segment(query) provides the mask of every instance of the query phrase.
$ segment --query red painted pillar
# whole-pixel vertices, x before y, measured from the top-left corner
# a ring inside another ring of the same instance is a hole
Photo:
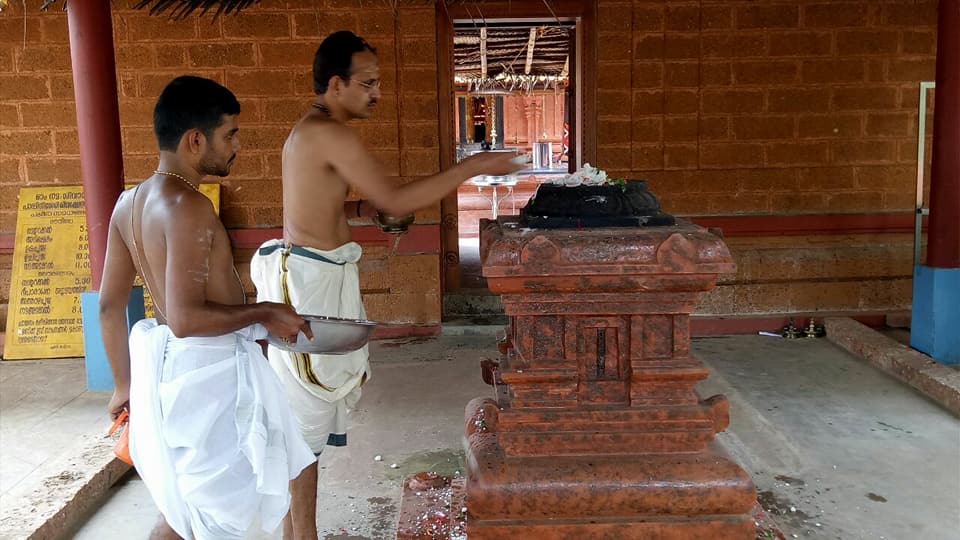
[[[960,268],[960,98],[960,15],[960,0],[938,0],[938,27],[932,161],[932,170],[930,184],[930,213],[928,235],[927,266],[942,268]]]
[[[113,207],[123,188],[123,170],[112,25],[109,0],[72,0],[66,4],[68,20],[83,186],[84,190],[92,283],[93,290],[99,290],[102,275],[110,217]]]

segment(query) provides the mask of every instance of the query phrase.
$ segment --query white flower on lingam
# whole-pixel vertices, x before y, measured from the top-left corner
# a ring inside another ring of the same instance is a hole
[[[606,172],[590,165],[588,162],[581,169],[584,178],[582,183],[585,185],[603,185],[607,183],[608,177]]]
[[[567,187],[575,187],[579,186],[583,183],[583,179],[578,170],[578,172],[573,173],[562,177],[557,180],[556,183],[563,185]]]
[[[552,180],[553,183],[569,187],[574,187],[582,185],[593,186],[605,185],[609,180],[606,172],[595,167],[586,162],[582,167],[575,172],[571,174]]]

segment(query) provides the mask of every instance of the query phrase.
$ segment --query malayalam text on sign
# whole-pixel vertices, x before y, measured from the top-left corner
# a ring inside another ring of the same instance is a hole
[[[20,194],[4,352],[4,359],[73,357],[84,355],[79,293],[90,289],[90,275],[83,193],[80,186],[62,187],[22,188]]]
[[[83,333],[80,294],[91,289],[91,280],[84,200],[82,186],[20,188],[20,192],[3,359],[18,359],[80,357],[84,355]],[[215,211],[219,211],[220,184],[201,184],[200,191],[212,201]],[[152,311],[150,298],[146,298],[149,316]]]

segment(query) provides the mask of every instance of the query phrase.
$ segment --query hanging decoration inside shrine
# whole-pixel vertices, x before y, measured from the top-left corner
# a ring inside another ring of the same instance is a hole
[[[490,27],[478,25],[473,27],[457,27],[454,38],[454,80],[457,85],[466,87],[467,91],[478,95],[491,94],[531,93],[536,90],[557,89],[565,88],[569,81],[569,61],[570,31],[568,27],[560,25],[547,25],[535,27]]]

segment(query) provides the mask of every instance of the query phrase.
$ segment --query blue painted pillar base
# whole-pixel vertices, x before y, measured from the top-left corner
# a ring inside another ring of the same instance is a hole
[[[960,268],[935,268],[919,265],[914,268],[911,332],[911,346],[944,364],[960,364]]]
[[[88,390],[113,390],[114,386],[111,368],[104,348],[99,318],[99,291],[87,291],[80,294],[85,355],[85,366],[87,386]],[[127,308],[127,326],[128,332],[136,322],[144,318],[145,314],[143,291],[142,287],[134,287],[131,293]]]

